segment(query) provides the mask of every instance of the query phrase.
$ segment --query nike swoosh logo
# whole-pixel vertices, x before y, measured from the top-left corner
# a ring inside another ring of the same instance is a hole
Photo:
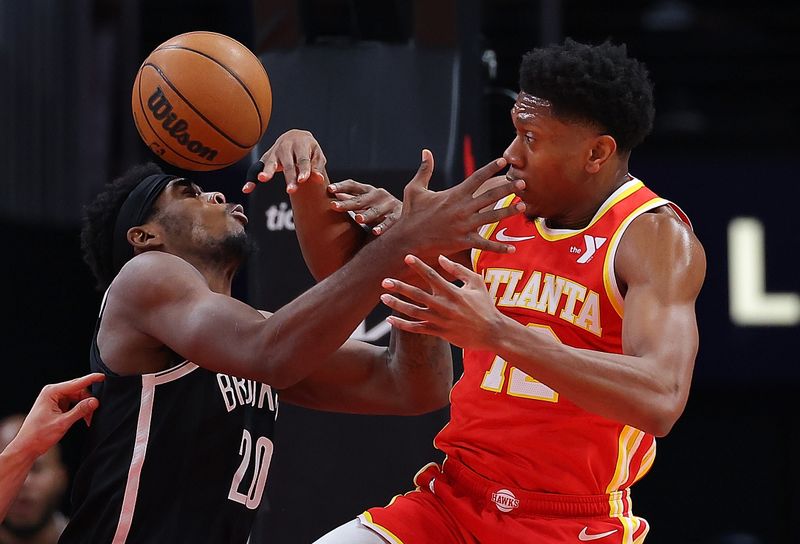
[[[497,232],[496,236],[496,240],[503,242],[519,242],[535,238],[535,235],[527,236],[513,236],[505,234],[506,228],[504,228]]]
[[[578,539],[583,542],[594,541],[611,535],[617,532],[617,529],[601,533],[595,534],[588,534],[587,531],[588,527],[584,527],[578,535]]]

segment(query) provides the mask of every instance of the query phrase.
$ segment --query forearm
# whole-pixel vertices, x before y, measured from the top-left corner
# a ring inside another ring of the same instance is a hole
[[[425,413],[441,408],[449,402],[449,393],[453,383],[452,357],[450,344],[434,336],[409,333],[393,328],[390,339],[388,370],[391,374],[395,390],[405,400],[408,415]]]
[[[295,226],[298,239],[304,259],[309,270],[316,280],[320,281],[342,267],[358,250],[364,243],[368,234],[345,214],[332,210],[330,206],[331,201],[326,188],[328,181],[326,173],[324,182],[308,180],[298,186],[298,190],[290,195]]]
[[[678,378],[664,369],[664,365],[651,356],[636,356],[603,352],[567,346],[534,329],[526,327],[503,315],[502,333],[496,334],[493,350],[508,363],[551,388],[585,410],[660,436],[666,434],[682,410],[686,400],[684,393],[686,389],[677,385]]]
[[[36,458],[36,455],[29,451],[15,439],[5,449],[0,455],[0,522],[4,519],[8,509],[25,481],[28,473],[31,469]]]
[[[343,267],[273,314],[266,322],[267,331],[262,337],[261,351],[265,360],[270,361],[273,385],[279,388],[288,387],[304,378],[346,341],[352,332],[375,306],[382,291],[381,279],[396,273],[403,268],[403,257],[412,247],[399,229],[392,235],[380,236],[359,252]]]

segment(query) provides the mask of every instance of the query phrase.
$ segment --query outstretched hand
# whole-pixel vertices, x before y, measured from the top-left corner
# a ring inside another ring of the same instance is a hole
[[[377,236],[389,229],[400,217],[402,209],[402,203],[385,189],[361,183],[351,179],[329,184],[326,190],[335,197],[331,202],[332,209],[341,212],[352,212],[354,219],[357,223],[371,227],[371,232]]]
[[[99,407],[99,401],[87,390],[90,385],[104,380],[105,376],[100,373],[93,373],[68,381],[44,386],[25,419],[14,441],[22,448],[36,456],[42,455],[61,439],[75,422],[82,418],[89,426],[93,412]]]
[[[516,249],[511,245],[485,239],[477,232],[481,226],[497,222],[525,210],[525,205],[521,203],[497,209],[490,208],[497,201],[525,187],[524,180],[507,180],[495,187],[478,195],[474,194],[486,182],[507,165],[505,159],[500,158],[487,164],[457,185],[442,191],[433,191],[427,188],[433,171],[433,156],[429,150],[423,150],[421,164],[415,176],[405,187],[400,223],[404,223],[409,235],[413,237],[414,253],[424,259],[433,259],[440,255],[451,255],[470,248],[510,254]]]
[[[409,254],[404,260],[426,283],[430,292],[396,279],[386,278],[381,285],[389,292],[381,295],[381,301],[392,309],[411,318],[405,319],[392,314],[387,320],[393,327],[409,332],[436,336],[462,348],[481,349],[491,349],[491,341],[497,334],[496,327],[505,319],[495,307],[480,275],[443,256],[439,256],[438,261],[444,272],[464,283],[459,287],[448,281],[434,269],[415,256]]]
[[[268,150],[262,155],[261,159],[252,165],[248,171],[242,191],[247,194],[251,193],[256,187],[257,182],[266,182],[272,179],[276,172],[283,172],[286,183],[286,193],[294,193],[298,188],[297,184],[310,179],[322,182],[325,178],[324,170],[326,163],[326,159],[319,144],[310,132],[296,129],[292,129],[282,134]]]

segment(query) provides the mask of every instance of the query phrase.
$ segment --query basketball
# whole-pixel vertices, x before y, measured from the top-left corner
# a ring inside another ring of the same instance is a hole
[[[133,85],[132,100],[133,117],[137,130],[147,146],[163,160],[182,169],[200,171],[215,170],[236,163],[255,147],[266,130],[271,113],[272,97],[268,75],[261,61],[243,44],[227,36],[212,32],[198,31],[178,35],[163,43],[150,53],[139,68]]]

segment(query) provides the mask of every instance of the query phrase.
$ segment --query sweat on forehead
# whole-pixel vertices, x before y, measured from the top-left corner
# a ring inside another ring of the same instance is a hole
[[[552,113],[552,105],[550,101],[522,92],[520,92],[514,105],[511,111],[512,116],[516,117],[519,121],[524,122],[532,120],[543,113]]]
[[[520,91],[518,95],[517,100],[514,107],[517,108],[552,108],[552,104],[549,100],[542,98]]]
[[[559,107],[550,100],[520,91],[517,99],[511,111],[512,116],[522,123],[527,123],[532,122],[543,116],[549,116],[562,122],[584,126],[590,126],[602,130],[606,130],[594,120],[578,115],[570,113]]]

